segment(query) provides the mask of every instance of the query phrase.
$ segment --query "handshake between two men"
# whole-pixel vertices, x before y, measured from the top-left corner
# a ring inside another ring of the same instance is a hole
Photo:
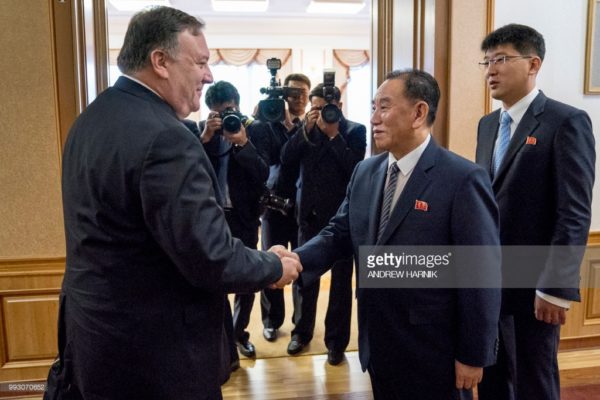
[[[298,255],[281,245],[276,245],[271,247],[268,251],[276,254],[280,259],[282,266],[282,274],[280,279],[276,282],[270,285],[269,288],[274,289],[281,289],[296,280],[303,269]]]

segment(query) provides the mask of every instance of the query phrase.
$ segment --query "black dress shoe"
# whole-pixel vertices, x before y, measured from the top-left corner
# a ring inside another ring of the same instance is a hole
[[[306,345],[306,343],[302,342],[300,338],[298,337],[293,336],[287,347],[287,353],[290,355],[294,355],[299,353],[303,350]]]
[[[334,366],[339,364],[343,361],[344,357],[344,353],[345,352],[341,351],[330,350],[332,349],[328,350],[327,361],[330,365]]]
[[[263,331],[263,336],[266,340],[271,342],[276,340],[278,336],[278,329],[276,328],[264,328]]]
[[[246,340],[247,341],[240,342],[236,342],[236,345],[240,353],[246,357],[250,358],[254,358],[256,355],[255,348],[253,344],[250,341]]]

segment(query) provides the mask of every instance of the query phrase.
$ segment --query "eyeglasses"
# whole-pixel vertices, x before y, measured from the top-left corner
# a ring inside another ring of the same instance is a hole
[[[490,67],[490,65],[495,65],[499,64],[500,65],[504,64],[508,61],[506,60],[517,59],[526,59],[533,58],[533,56],[527,56],[519,55],[511,56],[507,55],[503,55],[488,60],[484,60],[484,61],[478,63],[479,65],[482,69],[486,69]]]

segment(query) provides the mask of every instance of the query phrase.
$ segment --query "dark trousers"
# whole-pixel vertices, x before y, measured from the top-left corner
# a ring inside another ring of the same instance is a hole
[[[412,382],[406,382],[406,380],[394,373],[393,366],[388,365],[382,366],[378,366],[370,362],[368,368],[374,400],[410,400],[414,399],[423,400],[473,400],[472,390],[457,390],[454,386],[454,382],[447,381],[442,387],[436,380],[436,376],[431,376],[431,385],[417,385]]]
[[[325,343],[328,350],[344,352],[349,342],[352,304],[352,289],[351,285],[353,268],[353,262],[351,258],[336,261],[331,270],[331,284],[325,322]],[[300,287],[295,281],[293,285],[294,313],[292,318],[295,325],[291,335],[299,336],[300,340],[307,344],[312,338],[315,324],[317,304],[320,286],[320,282],[318,279],[314,284],[306,287]]]
[[[249,339],[249,334],[246,330],[249,324],[251,312],[255,297],[254,293],[235,294],[233,310],[233,330],[231,338],[233,342],[237,341],[244,342]],[[234,237],[239,238],[248,248],[256,248],[258,241],[258,228],[249,228],[243,224],[239,216],[234,209],[225,209],[225,214],[228,225]],[[235,342],[234,347],[235,350]]]
[[[294,216],[285,216],[276,211],[268,210],[266,216],[262,219],[261,241],[263,250],[267,250],[274,245],[282,245],[286,247],[290,245],[291,249],[295,249],[298,245],[297,236],[298,228]],[[261,315],[264,328],[274,328],[278,329],[283,323],[285,316],[285,307],[283,293],[283,289],[269,289],[267,288],[261,291]]]
[[[478,387],[479,400],[524,400],[533,399],[560,400],[559,373],[557,359],[557,355],[560,333],[560,325],[552,325],[535,319],[533,312],[533,303],[527,312],[519,312],[512,314],[502,314],[500,321],[500,348],[496,365],[485,369],[482,383]]]

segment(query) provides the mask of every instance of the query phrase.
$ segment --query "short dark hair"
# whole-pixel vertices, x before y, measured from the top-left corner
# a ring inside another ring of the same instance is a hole
[[[437,82],[434,77],[425,71],[414,69],[405,69],[401,70],[395,70],[388,73],[385,80],[396,79],[401,79],[404,83],[404,96],[408,99],[414,101],[423,101],[428,104],[429,110],[427,117],[427,123],[430,127],[434,123],[440,97],[440,90]]]
[[[323,83],[320,83],[310,91],[309,98],[309,102],[313,97],[317,97],[324,98],[323,93],[323,87],[324,87]],[[338,87],[334,85],[334,101],[339,102],[341,98],[341,93]]]
[[[311,82],[310,79],[306,75],[299,73],[294,73],[287,75],[284,81],[284,85],[287,86],[291,80],[296,81],[300,81],[306,84],[309,88],[309,90],[311,86]]]
[[[132,18],[127,29],[122,47],[117,59],[117,64],[122,73],[127,74],[134,73],[144,68],[149,62],[149,55],[156,49],[162,49],[172,57],[176,56],[179,49],[178,33],[188,30],[194,36],[198,35],[205,24],[189,14],[173,8],[159,6],[138,12]]]
[[[218,81],[209,87],[205,95],[205,102],[208,107],[212,109],[213,107],[226,102],[234,101],[236,105],[239,105],[240,97],[238,90],[230,83],[226,81]]]
[[[528,26],[517,24],[508,24],[497,29],[486,36],[481,45],[481,50],[484,52],[502,45],[510,44],[522,55],[526,55],[534,53],[542,60],[545,58],[545,42],[543,36],[536,30]]]

